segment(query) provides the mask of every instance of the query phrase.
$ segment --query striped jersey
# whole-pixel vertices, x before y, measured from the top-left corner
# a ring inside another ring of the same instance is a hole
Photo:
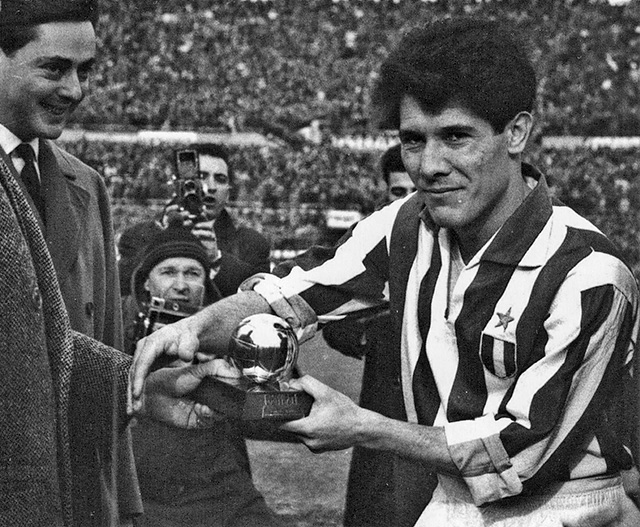
[[[605,236],[589,222],[550,197],[544,177],[525,164],[522,171],[539,182],[505,224],[465,266],[460,259],[450,231],[433,225],[416,194],[391,204],[358,223],[340,245],[330,250],[316,249],[303,256],[285,277],[254,282],[254,290],[267,298],[275,312],[297,324],[304,339],[312,335],[317,325],[341,318],[350,313],[389,303],[396,318],[398,347],[388,350],[398,356],[398,368],[408,421],[444,427],[450,454],[476,505],[515,495],[540,493],[555,482],[611,474],[632,466],[623,423],[625,387],[629,385],[633,348],[638,336],[638,295],[636,281]]]

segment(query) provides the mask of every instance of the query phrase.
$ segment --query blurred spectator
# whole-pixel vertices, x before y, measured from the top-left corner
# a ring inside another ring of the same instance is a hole
[[[389,203],[405,197],[416,190],[415,186],[409,175],[403,165],[401,155],[401,145],[397,144],[386,151],[383,155],[381,161],[381,170],[386,189],[386,202]]]

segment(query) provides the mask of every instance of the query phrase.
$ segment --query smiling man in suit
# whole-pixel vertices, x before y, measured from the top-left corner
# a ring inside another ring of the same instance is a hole
[[[131,357],[90,337],[118,346],[121,338],[118,289],[107,195],[99,176],[73,157],[57,148],[50,140],[57,138],[86,92],[89,72],[95,59],[95,0],[3,0],[0,4],[0,232],[0,355],[2,362],[0,421],[0,525],[85,527],[117,525],[120,520],[112,494],[115,490],[111,470],[126,424],[126,386]],[[145,415],[186,428],[202,427],[211,419],[211,410],[182,398],[217,364],[159,370],[146,388]],[[135,498],[130,509],[120,508],[131,524]],[[119,495],[127,495],[119,484]]]
[[[109,196],[103,181],[98,173],[59,147],[52,141],[60,136],[70,117],[87,93],[90,74],[95,62],[96,40],[94,29],[97,18],[96,2],[72,0],[4,0],[0,5],[0,155],[22,187],[39,223],[52,259],[72,328],[117,349],[123,349],[122,313],[118,288],[114,286],[118,280]],[[85,440],[87,436],[82,430],[72,428],[74,481],[82,497],[75,507],[86,511],[94,522],[118,526],[120,514],[124,525],[131,523],[132,517],[142,511],[128,432],[122,437],[114,464],[106,465],[100,461],[95,445]],[[117,470],[119,506],[116,505],[113,480]],[[101,486],[92,484],[99,479]]]

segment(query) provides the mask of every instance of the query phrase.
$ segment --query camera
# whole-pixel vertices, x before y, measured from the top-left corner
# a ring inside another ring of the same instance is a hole
[[[173,179],[177,189],[176,194],[178,199],[177,202],[181,207],[189,213],[191,220],[195,223],[206,220],[204,213],[205,194],[199,168],[199,162],[198,153],[194,150],[175,150],[175,156],[176,172]]]
[[[151,297],[146,312],[139,312],[136,324],[134,343],[164,326],[178,321],[194,314],[198,311],[198,307],[192,304],[175,300],[171,300],[158,297]]]

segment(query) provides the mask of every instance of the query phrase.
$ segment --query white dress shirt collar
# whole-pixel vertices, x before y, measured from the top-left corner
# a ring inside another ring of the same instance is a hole
[[[8,129],[4,125],[0,124],[0,146],[11,158],[18,173],[20,173],[24,165],[24,161],[17,156],[14,151],[22,142],[19,138]],[[31,145],[35,153],[35,158],[37,161],[39,154],[39,139],[37,138],[27,143]],[[36,162],[36,167],[38,174],[40,173],[38,164]]]

